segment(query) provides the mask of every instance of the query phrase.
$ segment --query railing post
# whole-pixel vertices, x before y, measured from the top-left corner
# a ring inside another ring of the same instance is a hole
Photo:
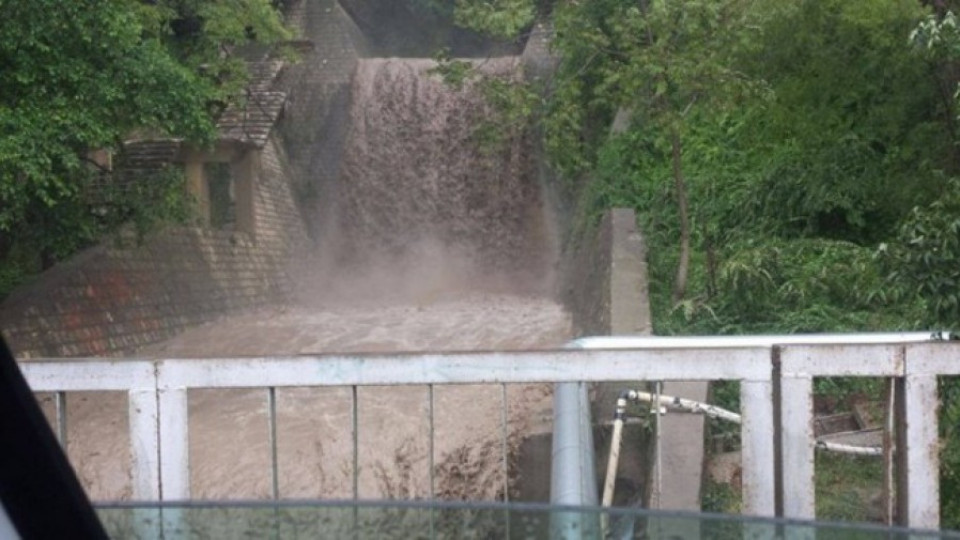
[[[940,514],[938,412],[937,376],[932,374],[910,375],[908,370],[907,376],[897,381],[899,394],[897,402],[900,419],[897,436],[898,484],[899,492],[898,503],[900,524],[913,528],[939,529]]]
[[[157,392],[156,387],[130,390],[128,395],[129,421],[132,467],[132,498],[137,501],[159,501],[161,497],[160,488],[160,460]]]
[[[158,391],[159,417],[160,479],[160,495],[162,500],[169,501],[186,500],[190,498],[190,481],[188,451],[188,409],[187,390],[183,388],[162,388]]]
[[[781,392],[781,422],[782,476],[783,517],[797,519],[815,519],[815,495],[814,472],[815,444],[813,421],[812,377],[808,375],[788,373],[783,373],[780,384]]]
[[[742,426],[741,430],[742,446],[742,471],[743,513],[747,515],[771,517],[775,515],[774,427],[774,413],[772,385],[769,381],[742,381],[740,385]]]

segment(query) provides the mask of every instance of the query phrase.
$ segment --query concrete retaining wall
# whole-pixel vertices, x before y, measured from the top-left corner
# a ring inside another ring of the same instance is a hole
[[[563,258],[562,297],[573,318],[576,336],[621,335],[648,335],[652,333],[647,280],[645,248],[633,209],[612,209],[605,214],[598,226],[588,230],[571,232]],[[625,428],[614,503],[618,505],[636,504],[638,496],[645,495],[650,462],[649,442],[641,429],[635,426]],[[597,463],[597,478],[604,477],[609,448],[610,429],[602,425],[612,420],[617,397],[626,385],[618,383],[602,383],[594,386],[592,394],[592,418],[597,428],[595,432]]]
[[[292,195],[291,182],[278,142],[272,141],[262,150],[254,192],[254,234],[196,227],[172,227],[149,236],[139,243],[129,234],[110,239],[43,273],[35,282],[14,292],[0,307],[0,327],[17,358],[99,356],[128,353],[143,346],[164,340],[184,330],[235,310],[283,301],[289,288],[285,272],[286,259],[306,240],[305,229]]]
[[[647,284],[645,249],[641,233],[637,230],[635,212],[629,208],[609,210],[595,229],[580,233],[571,240],[565,254],[567,270],[563,280],[563,297],[572,314],[576,335],[645,335],[651,333],[651,320]]]
[[[572,314],[577,335],[651,335],[652,331],[648,291],[645,247],[632,210],[615,209],[606,213],[598,228],[572,236],[565,256],[567,269],[564,273],[564,300]],[[702,473],[704,420],[702,416],[676,413],[662,417],[661,448],[669,449],[661,459],[661,471],[657,472],[654,446],[639,427],[629,427],[625,430],[618,474],[615,505],[639,504],[656,508],[699,511]],[[618,393],[626,387],[622,384],[597,384],[592,397],[594,423],[601,424],[611,421]],[[706,400],[707,382],[667,382],[662,387],[662,393],[702,401]],[[598,479],[603,477],[609,450],[609,428],[602,427],[597,430]],[[658,490],[649,479],[658,478],[663,489]]]

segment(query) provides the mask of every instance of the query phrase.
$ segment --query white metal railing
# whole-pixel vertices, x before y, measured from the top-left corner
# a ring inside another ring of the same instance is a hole
[[[356,390],[359,385],[427,385],[432,397],[434,385],[588,382],[702,380],[732,380],[741,382],[743,510],[750,515],[814,518],[814,489],[813,378],[823,376],[892,377],[897,394],[896,458],[889,443],[888,457],[897,461],[900,515],[904,525],[935,529],[939,523],[937,375],[960,375],[960,343],[912,343],[918,336],[901,335],[897,340],[865,343],[863,339],[815,344],[801,339],[782,346],[774,339],[746,340],[648,339],[643,342],[580,341],[582,346],[599,348],[546,351],[242,358],[192,359],[57,359],[22,362],[20,366],[34,392],[125,391],[128,395],[134,500],[181,500],[190,498],[187,434],[187,390],[204,388],[266,388],[271,433],[275,433],[275,389],[285,387],[351,387],[353,391],[354,497],[356,493],[357,439]],[[276,452],[273,436],[273,487],[277,497]]]

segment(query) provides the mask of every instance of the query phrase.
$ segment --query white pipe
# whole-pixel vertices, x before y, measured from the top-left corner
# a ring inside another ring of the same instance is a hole
[[[697,414],[701,414],[737,424],[741,424],[741,415],[732,412],[713,405],[677,397],[662,395],[658,397],[660,405],[667,408]],[[866,456],[882,456],[882,447],[850,445],[817,439],[816,443],[817,447],[828,451]],[[640,402],[651,403],[657,401],[656,396],[647,392],[635,391],[629,391],[629,398]]]
[[[697,414],[703,414],[707,416],[717,418],[738,424],[742,423],[740,415],[713,405],[678,397],[663,395],[659,395],[659,402],[660,406],[670,409],[679,410]],[[658,400],[652,393],[637,391],[631,391],[632,397],[631,399],[646,403],[652,403]]]
[[[627,395],[621,395],[617,400],[610,447],[610,451],[604,484],[601,503],[601,507],[608,507],[612,506],[622,438],[622,433],[627,402]],[[603,538],[607,538],[609,531],[609,516],[605,513],[601,515],[601,530]]]
[[[626,397],[620,397],[617,401],[617,405],[613,427],[610,448],[610,452],[604,485],[601,506],[606,507],[610,507],[612,503],[619,457],[621,447],[622,433],[624,422],[624,414],[627,402]]]
[[[655,470],[654,487],[651,499],[651,508],[660,509],[662,504],[662,491],[663,485],[662,476],[662,439],[661,435],[662,423],[662,413],[666,411],[659,406],[654,407],[655,421],[654,427],[655,449]],[[655,381],[654,386],[658,403],[661,395],[662,385],[662,381]]]
[[[863,446],[851,445],[826,441],[818,439],[816,442],[816,447],[833,452],[864,456],[872,456],[879,457],[883,455],[883,448],[879,446]]]
[[[745,347],[770,347],[778,345],[817,344],[885,344],[951,340],[959,337],[948,332],[934,331],[919,332],[828,334],[747,335],[743,336],[680,336],[676,337],[646,336],[604,336],[581,338],[571,344],[577,347],[587,349],[663,349]]]
[[[558,505],[597,505],[594,479],[592,431],[586,387],[585,383],[560,383],[555,385],[555,401],[551,483],[551,503]],[[884,344],[949,340],[955,338],[949,332],[902,332],[898,333],[758,335],[752,336],[709,336],[687,337],[615,336],[581,338],[568,344],[567,348],[594,349],[662,349],[772,347],[779,345],[812,344]],[[553,519],[551,525],[555,536],[569,539],[576,530],[575,536],[595,533],[594,524],[584,520],[579,514],[563,513],[566,517]],[[669,407],[682,406],[685,401],[696,412],[732,421],[735,416],[738,421],[740,416],[709,405],[667,396],[658,396],[655,401]],[[612,488],[607,492],[612,467],[614,482],[622,437],[622,418],[619,434],[615,423],[616,448],[612,447],[604,489],[604,501],[612,501]],[[873,449],[818,441],[818,447],[872,456]]]

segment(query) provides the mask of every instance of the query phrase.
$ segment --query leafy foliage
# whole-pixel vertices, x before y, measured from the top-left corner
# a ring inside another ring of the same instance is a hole
[[[747,9],[734,3],[719,12],[704,8],[700,16],[742,23],[721,25],[715,32],[728,35],[700,37],[728,46],[726,55],[707,56],[716,64],[711,70],[699,66],[686,72],[692,81],[686,88],[660,85],[675,103],[665,118],[682,119],[683,165],[689,193],[693,252],[690,296],[677,304],[667,296],[678,258],[675,242],[680,225],[667,140],[677,121],[653,122],[647,112],[634,113],[634,123],[622,135],[608,132],[614,109],[624,102],[598,93],[615,76],[620,86],[630,69],[595,78],[597,64],[628,61],[601,29],[627,17],[634,4],[610,1],[603,10],[594,2],[570,17],[568,31],[580,28],[581,35],[564,42],[589,74],[570,83],[576,94],[591,96],[589,100],[571,101],[557,88],[567,120],[575,108],[584,119],[606,115],[603,129],[579,125],[577,147],[558,145],[590,169],[595,180],[588,195],[592,209],[629,205],[637,210],[648,238],[657,327],[659,332],[784,332],[915,327],[928,321],[918,303],[896,293],[886,276],[887,268],[874,254],[876,243],[896,235],[896,224],[915,204],[931,201],[943,187],[952,145],[933,76],[906,45],[906,35],[925,12],[912,2],[843,2],[759,3]],[[679,66],[702,57],[692,45],[689,60],[680,46],[673,47]],[[706,77],[726,82],[724,90],[696,88]],[[668,18],[660,25],[687,24],[688,13]],[[644,78],[656,97],[656,68]],[[601,13],[587,24],[593,9]],[[650,102],[637,106],[649,112]]]
[[[599,146],[607,136],[611,122],[618,110],[627,110],[635,122],[662,139],[681,129],[693,111],[706,107],[722,109],[735,104],[740,97],[759,89],[729,62],[739,48],[740,31],[746,31],[746,4],[737,0],[639,3],[616,0],[600,0],[586,3],[564,3],[555,7],[554,22],[556,29],[555,47],[561,58],[551,110],[546,122],[547,146],[556,162],[566,174],[574,176],[595,163]]]
[[[536,12],[535,0],[456,0],[454,12],[454,22],[460,26],[488,34],[494,37],[507,39],[516,37],[522,30],[529,27],[532,23]]]
[[[587,195],[593,209],[626,206],[636,208],[647,238],[655,326],[658,333],[728,333],[899,330],[930,327],[955,328],[960,310],[958,287],[960,260],[960,208],[956,181],[949,179],[957,168],[954,98],[943,100],[944,73],[955,68],[955,21],[928,15],[915,1],[758,3],[742,16],[748,25],[724,25],[731,55],[705,58],[724,64],[710,74],[740,73],[743,92],[723,96],[705,106],[679,107],[694,100],[683,88],[661,82],[659,90],[674,100],[667,123],[648,119],[655,102],[640,103],[632,126],[623,134],[610,134],[609,127],[623,101],[606,92],[630,74],[621,39],[609,40],[610,31],[632,6],[618,1],[583,6],[557,29],[578,34],[565,40],[564,53],[580,64],[568,85],[556,89],[554,151],[567,174],[588,171],[594,178]],[[680,227],[666,137],[680,112],[694,254],[690,296],[677,303],[670,296],[670,284],[679,259],[675,243]],[[944,525],[956,528],[960,516],[948,505],[960,488],[958,436],[946,427],[943,460]],[[957,426],[956,381],[944,382],[943,426]],[[824,500],[835,517],[868,517],[848,502],[862,498],[858,492],[848,499]],[[818,391],[834,395],[862,389],[848,381],[819,380]],[[645,84],[656,85],[659,70],[645,75]],[[912,40],[924,47],[908,47],[908,35],[922,21]],[[843,470],[825,475],[842,482]],[[607,62],[619,66],[604,73]]]
[[[492,74],[483,72],[477,65],[469,61],[451,58],[447,49],[438,52],[435,58],[437,65],[429,70],[429,73],[440,77],[446,85],[460,92],[467,86],[473,86],[479,91],[489,109],[489,113],[474,127],[472,134],[481,151],[496,152],[506,144],[520,136],[529,128],[533,119],[542,107],[542,101],[538,92],[530,85],[519,79],[513,74]]]
[[[88,150],[113,146],[124,134],[138,127],[181,133],[197,140],[211,137],[212,123],[206,103],[213,87],[170,57],[159,42],[141,40],[142,26],[132,11],[112,8],[106,2],[39,2],[7,2],[2,5],[5,23],[0,30],[0,84],[4,89],[0,102],[0,202],[0,230],[9,231],[32,210],[53,207],[80,194],[84,177],[90,177],[91,168],[84,157]]]
[[[543,118],[545,145],[557,167],[572,185],[589,176],[582,195],[590,223],[605,209],[621,205],[636,209],[647,240],[651,295],[656,333],[731,333],[933,329],[956,329],[960,314],[960,211],[960,138],[956,114],[960,91],[960,35],[954,1],[924,3],[913,0],[832,0],[785,2],[596,0],[553,5],[554,47],[562,59]],[[960,437],[951,426],[960,425],[958,380],[942,381],[944,526],[960,527],[955,494],[960,492]],[[876,381],[818,380],[817,392],[834,396],[875,391]],[[861,501],[863,492],[825,499],[825,516],[870,518],[850,501]],[[691,265],[687,296],[670,295],[678,266]],[[822,481],[843,483],[848,464],[837,461]],[[677,236],[689,235],[691,254],[677,248]]]
[[[138,0],[39,0],[28,2],[0,0],[0,89],[0,234],[0,258],[6,275],[34,265],[5,264],[9,253],[37,253],[44,267],[95,240],[123,220],[132,220],[142,225],[157,218],[156,194],[170,184],[166,182],[110,194],[111,204],[100,204],[90,196],[102,185],[103,172],[88,154],[94,149],[117,151],[122,140],[135,132],[182,138],[202,144],[214,137],[214,119],[244,81],[235,63],[224,52],[257,39],[271,41],[287,36],[269,0],[235,0],[216,2],[206,0],[142,2]]]
[[[892,284],[899,286],[896,290],[904,299],[920,299],[928,309],[927,319],[932,323],[951,326],[960,319],[960,180],[951,180],[946,187],[945,195],[924,207],[915,207],[903,222],[895,241],[881,246],[879,252],[890,269],[890,277]]]

